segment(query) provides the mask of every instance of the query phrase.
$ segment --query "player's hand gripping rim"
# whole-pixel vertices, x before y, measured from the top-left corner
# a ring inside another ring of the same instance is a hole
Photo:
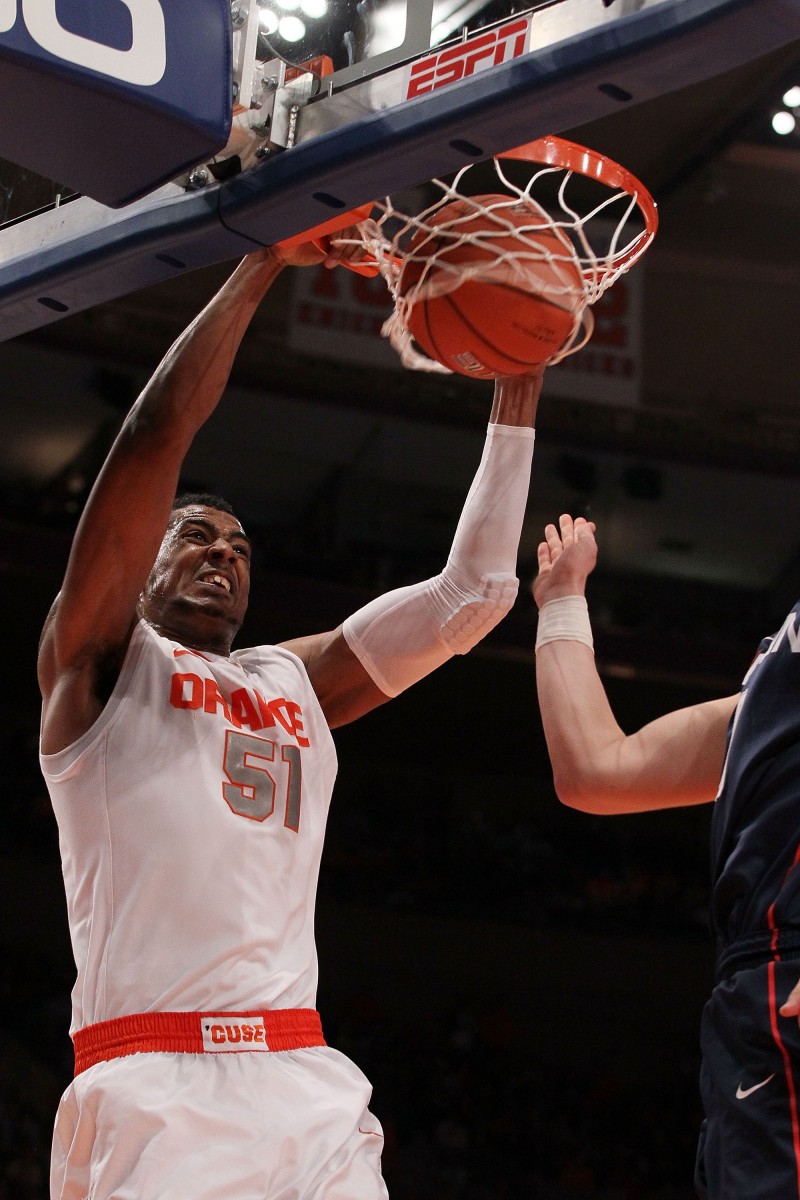
[[[379,266],[374,256],[367,247],[361,234],[361,226],[369,217],[373,207],[371,203],[339,215],[320,225],[277,244],[272,250],[283,265],[307,265],[320,264],[329,268],[343,266],[359,274],[372,277],[379,273]]]

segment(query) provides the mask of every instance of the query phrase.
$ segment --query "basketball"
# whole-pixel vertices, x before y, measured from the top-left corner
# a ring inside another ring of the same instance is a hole
[[[556,234],[546,229],[530,229],[540,217],[522,201],[510,204],[512,197],[502,194],[489,194],[449,203],[432,216],[410,242],[399,283],[399,296],[406,296],[422,279],[423,289],[407,316],[407,327],[424,353],[453,371],[469,377],[487,379],[523,373],[547,360],[565,344],[586,297],[579,265]],[[487,266],[443,294],[424,296],[424,290],[454,277],[452,268],[483,263]],[[521,241],[513,229],[526,227],[525,241]],[[502,256],[514,255],[517,262],[502,261]],[[489,210],[476,214],[476,203]],[[557,263],[545,256],[558,255]],[[540,251],[544,257],[530,259]]]

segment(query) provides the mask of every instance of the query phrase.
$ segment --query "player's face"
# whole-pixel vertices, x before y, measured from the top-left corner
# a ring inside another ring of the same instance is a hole
[[[143,594],[141,614],[160,631],[195,648],[226,654],[245,616],[249,594],[251,545],[238,520],[230,514],[201,505],[192,505],[174,512]]]

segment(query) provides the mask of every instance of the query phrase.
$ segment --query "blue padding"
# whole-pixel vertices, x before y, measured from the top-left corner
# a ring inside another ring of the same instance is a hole
[[[58,0],[17,0],[17,17],[11,29],[0,32],[0,156],[115,208],[129,203],[226,146],[231,122],[231,25],[229,0],[118,0],[113,3],[82,0],[83,8],[92,8],[91,37],[87,36],[85,11],[67,27],[70,5]],[[93,65],[77,65],[68,59],[88,58]]]
[[[257,243],[222,226],[218,218],[218,184],[202,192],[177,193],[174,199],[151,204],[142,200],[129,211],[111,213],[111,222],[97,223],[75,219],[90,202],[80,198],[61,207],[67,221],[73,212],[74,236],[66,243],[46,237],[35,253],[16,256],[0,266],[0,342],[105,301],[215,263],[232,260],[259,248]],[[19,233],[19,225],[8,233]]]
[[[336,212],[456,169],[471,160],[502,152],[548,133],[557,133],[617,111],[621,103],[599,88],[611,85],[631,95],[628,103],[641,102],[734,67],[800,38],[800,0],[675,0],[656,9],[644,11],[584,37],[576,37],[405,104],[370,115],[297,146],[245,174],[200,193],[179,194],[155,206],[146,199],[104,222],[100,218],[71,221],[68,205],[59,238],[37,238],[35,219],[0,234],[0,341],[89,307],[160,281],[177,271],[194,269],[234,257],[309,229]]]

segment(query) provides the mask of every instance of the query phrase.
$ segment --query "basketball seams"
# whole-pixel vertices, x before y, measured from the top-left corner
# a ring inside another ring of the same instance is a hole
[[[499,349],[486,339],[486,335],[477,328],[462,309],[456,304],[451,295],[445,295],[441,299],[458,317],[461,322],[481,343],[484,350],[489,352],[495,359],[496,363],[503,362],[502,373],[512,374],[514,370],[509,370],[504,363],[508,362],[514,367],[524,367],[528,365],[525,361]],[[494,370],[498,368],[488,363],[484,363],[488,370]],[[477,352],[473,349],[477,356]]]
[[[432,357],[446,365],[448,357],[447,352],[440,348],[437,341],[429,319],[429,312],[427,304],[420,309],[428,344],[427,346],[417,337],[426,353],[430,354]]]
[[[450,369],[471,378],[492,378],[499,374],[520,374],[556,355],[573,334],[577,314],[582,310],[586,292],[579,262],[568,259],[568,248],[552,230],[531,228],[532,213],[509,196],[487,195],[446,205],[415,235],[408,249],[399,285],[399,298],[404,307],[404,324],[425,353]],[[531,257],[531,249],[540,249],[542,258]],[[488,204],[490,208],[476,211],[476,205]]]
[[[444,364],[469,377],[489,378],[497,374],[520,374],[530,367],[533,359],[540,361],[543,352],[547,357],[556,351],[571,332],[573,315],[551,301],[505,284],[480,285],[470,281],[456,290],[419,305],[415,311],[412,332],[424,351]],[[512,309],[520,314],[543,309],[558,319],[549,336],[536,336],[535,326],[514,328],[509,319]],[[455,356],[468,353],[484,365],[484,372],[462,368]],[[504,339],[493,340],[492,329],[500,330]]]
[[[457,304],[456,300],[448,296],[444,297],[458,312],[461,320],[481,341],[487,352],[498,364],[502,363],[503,373],[513,373],[524,372],[530,365],[530,356],[524,353],[515,345],[498,346],[490,340],[486,332],[481,333],[469,311]],[[498,290],[509,293],[517,293],[527,299],[527,293],[519,293],[517,289],[507,287],[503,285],[496,285],[492,290]],[[519,336],[530,346],[530,339],[524,330]],[[563,339],[560,333],[552,340],[560,344]],[[557,306],[550,306],[563,315],[564,311]]]

